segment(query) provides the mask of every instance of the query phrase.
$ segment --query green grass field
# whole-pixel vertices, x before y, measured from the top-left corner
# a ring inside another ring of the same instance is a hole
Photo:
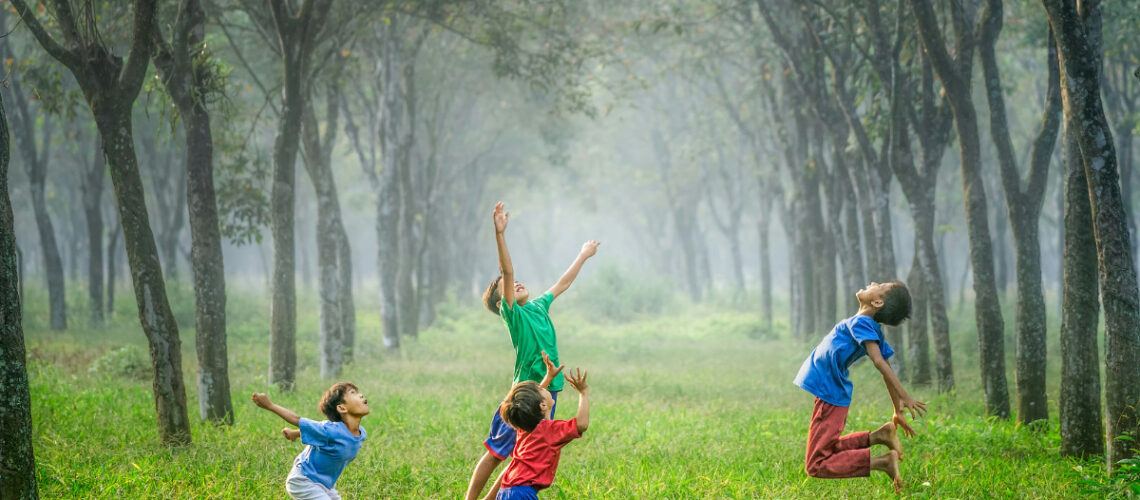
[[[592,393],[591,426],[587,434],[564,449],[556,480],[542,498],[629,498],[652,499],[729,498],[894,498],[888,479],[877,472],[870,479],[812,480],[803,471],[804,444],[813,398],[790,382],[811,347],[788,339],[782,312],[774,332],[765,332],[757,315],[722,307],[678,305],[665,314],[618,323],[594,321],[571,294],[552,308],[564,365],[589,369]],[[159,446],[145,348],[129,292],[120,292],[117,311],[104,329],[86,330],[82,297],[76,294],[69,303],[72,328],[64,334],[46,331],[46,296],[40,290],[27,290],[25,318],[40,494],[45,498],[283,498],[285,476],[302,445],[280,438],[283,421],[249,402],[252,391],[268,391],[276,402],[312,418],[320,417],[315,404],[330,382],[319,378],[317,367],[317,320],[313,297],[302,297],[298,309],[298,387],[286,394],[267,387],[268,298],[231,290],[229,326],[230,375],[236,414],[233,427],[214,427],[197,420],[192,292],[183,288],[172,290],[175,313],[182,325],[184,371],[194,444],[173,450]],[[373,413],[363,420],[370,438],[337,484],[344,498],[460,498],[482,447],[490,415],[511,384],[513,354],[504,326],[472,300],[442,307],[439,321],[395,356],[384,353],[372,294],[360,294],[358,298],[358,355],[342,377],[356,383],[368,398]],[[919,436],[904,440],[904,496],[915,498],[1058,498],[1105,494],[1103,462],[1060,458],[1056,419],[1059,372],[1055,321],[1051,322],[1049,375],[1052,421],[1044,433],[984,417],[971,312],[954,312],[956,393],[940,395],[931,388],[905,386],[916,398],[929,403],[928,417],[913,424]],[[855,394],[847,429],[871,430],[890,418],[890,404],[881,380],[869,363],[854,367]],[[558,417],[571,417],[578,399],[569,387],[560,400]],[[127,345],[139,346],[108,358],[107,353]],[[1007,327],[1012,330],[1012,312],[1006,312]],[[1015,394],[1010,361],[1010,391]]]

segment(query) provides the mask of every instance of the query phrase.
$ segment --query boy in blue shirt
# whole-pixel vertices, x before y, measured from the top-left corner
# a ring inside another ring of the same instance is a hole
[[[588,241],[584,243],[578,256],[557,282],[546,293],[530,301],[529,291],[523,284],[514,280],[513,267],[504,236],[510,213],[505,211],[500,201],[493,210],[493,217],[501,275],[493,280],[483,295],[484,304],[488,310],[500,317],[507,326],[516,355],[513,384],[528,381],[538,382],[543,379],[547,368],[543,358],[548,354],[554,365],[558,364],[557,336],[549,316],[549,308],[553,300],[569,288],[587,259],[596,254],[598,241]],[[492,417],[488,437],[484,442],[486,450],[472,473],[465,500],[477,500],[493,471],[514,451],[517,430],[504,423],[497,408]],[[555,403],[565,379],[560,373],[550,382],[549,391]]]
[[[867,477],[871,470],[886,472],[892,480],[896,493],[900,492],[902,484],[898,465],[904,456],[895,428],[901,428],[908,437],[916,434],[904,418],[904,409],[910,411],[912,418],[926,414],[925,403],[914,400],[905,391],[887,361],[893,354],[893,349],[885,340],[880,324],[896,326],[908,317],[911,309],[909,291],[901,281],[880,284],[873,282],[856,294],[860,307],[856,315],[837,324],[803,363],[793,383],[816,396],[807,442],[805,469],[809,476],[823,478]],[[894,407],[893,419],[871,432],[864,431],[842,435],[854,386],[848,378],[848,367],[864,356],[869,357],[881,374]],[[876,444],[887,445],[889,453],[876,457],[870,457],[870,447]]]
[[[324,393],[318,406],[328,419],[320,422],[300,417],[292,411],[271,402],[268,396],[262,393],[254,393],[251,398],[256,405],[272,412],[299,429],[283,428],[282,435],[291,441],[300,438],[305,447],[295,459],[293,467],[286,480],[286,490],[293,500],[340,500],[335,484],[345,466],[354,459],[367,436],[365,429],[360,424],[362,418],[370,412],[366,399],[351,382],[341,382],[334,385]]]

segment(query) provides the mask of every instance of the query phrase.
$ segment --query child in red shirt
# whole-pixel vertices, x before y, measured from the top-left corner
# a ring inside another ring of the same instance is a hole
[[[587,393],[586,373],[578,369],[576,375],[565,374],[565,382],[579,392],[579,403],[576,417],[569,420],[551,420],[554,401],[546,386],[551,378],[552,364],[548,364],[548,373],[542,384],[528,381],[521,382],[513,387],[500,407],[500,415],[505,422],[517,430],[516,445],[511,455],[512,461],[489,492],[486,499],[507,500],[537,500],[537,491],[549,487],[553,481],[562,447],[585,432],[589,423],[589,405]]]

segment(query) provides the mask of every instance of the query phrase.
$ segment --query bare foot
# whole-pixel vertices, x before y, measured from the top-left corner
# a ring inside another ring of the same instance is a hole
[[[891,477],[896,495],[901,493],[902,483],[898,467],[899,455],[895,450],[891,450],[885,457],[887,462],[883,471],[887,473]]]
[[[901,443],[896,431],[896,425],[892,422],[887,422],[878,429],[871,433],[871,444],[881,444],[886,446],[897,453],[897,461],[904,461],[904,454]]]

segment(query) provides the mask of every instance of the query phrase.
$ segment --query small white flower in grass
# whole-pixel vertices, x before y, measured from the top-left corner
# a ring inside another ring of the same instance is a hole
[[[922,486],[926,487],[930,487],[931,485],[931,483],[929,482],[924,482],[923,481]]]

